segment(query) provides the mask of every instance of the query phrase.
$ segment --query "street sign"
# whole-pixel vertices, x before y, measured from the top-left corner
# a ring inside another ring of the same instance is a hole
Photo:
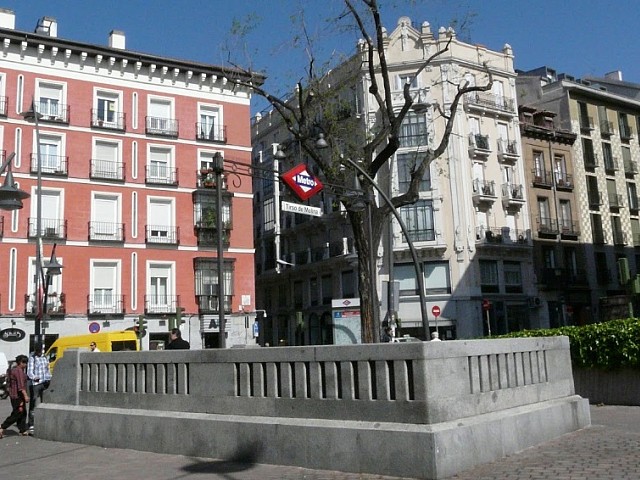
[[[482,306],[483,310],[487,311],[490,310],[491,306],[491,302],[487,299],[484,299],[482,302]]]
[[[90,333],[97,333],[99,332],[101,328],[99,323],[97,322],[91,322],[88,328]]]
[[[322,209],[318,207],[314,207],[306,205],[293,203],[282,201],[281,206],[282,211],[285,211],[300,214],[313,216],[318,217],[322,217]]]
[[[437,306],[433,306],[431,310],[434,317],[437,318],[440,316],[441,312],[441,311],[440,307],[436,305]]]
[[[309,172],[305,164],[299,164],[283,174],[282,175],[282,179],[291,189],[299,199],[305,201],[317,193],[322,190],[323,186],[319,179]]]

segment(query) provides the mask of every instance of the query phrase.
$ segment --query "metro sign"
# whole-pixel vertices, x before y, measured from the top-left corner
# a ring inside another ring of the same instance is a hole
[[[322,190],[323,186],[319,179],[312,174],[308,172],[306,164],[299,164],[287,172],[282,175],[282,179],[291,189],[300,200],[307,200],[317,193]]]

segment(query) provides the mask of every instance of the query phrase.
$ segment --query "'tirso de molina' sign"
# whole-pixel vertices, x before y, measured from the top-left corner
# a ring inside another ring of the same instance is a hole
[[[307,200],[317,193],[322,190],[323,186],[319,179],[309,172],[306,164],[299,164],[282,175],[282,180],[287,184],[300,200]]]

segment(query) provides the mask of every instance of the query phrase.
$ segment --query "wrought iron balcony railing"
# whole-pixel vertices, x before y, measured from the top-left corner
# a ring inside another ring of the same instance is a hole
[[[196,125],[196,140],[212,142],[223,143],[227,142],[226,130],[226,126],[212,126],[208,124],[197,122]]]
[[[172,185],[178,185],[178,168],[162,165],[153,165],[145,167],[146,175],[145,180],[147,184]]]
[[[196,299],[198,304],[199,313],[208,314],[215,313],[219,313],[219,308],[218,295],[196,295]],[[231,313],[232,307],[232,303],[233,295],[225,295],[223,298],[223,307],[225,313]]]
[[[116,316],[124,315],[125,295],[107,292],[103,292],[102,294],[90,295],[87,296],[87,311],[89,316],[118,315]]]
[[[555,219],[547,217],[543,217],[539,216],[541,217],[537,217],[538,233],[540,235],[557,235],[559,232],[557,222]]]
[[[65,239],[67,238],[67,221],[64,219],[41,218],[40,229],[40,236],[44,239],[54,240]],[[30,217],[28,220],[28,238],[34,238],[37,236],[37,218]]]
[[[68,156],[63,156],[44,154],[40,154],[41,162],[41,173],[45,175],[53,175],[66,176],[68,173]],[[30,156],[30,173],[36,174],[38,170],[38,159],[37,154],[33,153]]]
[[[533,176],[533,180],[532,182],[534,187],[551,187],[553,184],[553,177],[551,172],[542,171],[535,169],[532,172]]]
[[[110,130],[125,131],[126,127],[126,112],[118,112],[114,111],[102,112],[97,109],[91,109],[91,127]]]
[[[63,316],[66,312],[66,297],[64,293],[52,292],[47,294],[47,300],[43,302],[43,311],[45,315],[52,316]],[[37,308],[36,295],[32,293],[30,294],[25,294],[25,311],[24,309],[25,316],[33,317],[37,314]]]
[[[125,229],[123,223],[95,221],[88,222],[89,240],[93,241],[114,242],[120,242],[124,241],[124,235]]]
[[[511,113],[511,114],[515,113],[515,103],[513,99],[504,96],[486,92],[470,92],[465,95],[466,105],[474,107],[486,108],[503,112]]]
[[[179,122],[177,119],[147,116],[145,126],[147,134],[154,135],[172,137],[178,137],[179,131]]]
[[[146,225],[145,242],[151,244],[179,245],[179,227],[163,225]]]
[[[36,102],[36,110],[40,115],[37,121],[46,122],[61,123],[68,124],[70,121],[70,106],[56,102],[52,102],[49,100],[45,101],[41,100]]]
[[[144,299],[145,305],[145,314],[174,314],[180,305],[180,295],[145,295]]]
[[[93,179],[101,179],[108,180],[123,181],[124,179],[125,163],[120,162],[96,159],[90,159],[90,177]]]

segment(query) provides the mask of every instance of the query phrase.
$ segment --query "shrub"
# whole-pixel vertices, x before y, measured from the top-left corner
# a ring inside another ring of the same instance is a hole
[[[529,330],[510,333],[502,338],[554,336],[563,335],[569,337],[572,362],[574,367],[609,369],[616,369],[625,367],[640,368],[640,319],[630,318],[582,326],[571,326],[552,329]]]

